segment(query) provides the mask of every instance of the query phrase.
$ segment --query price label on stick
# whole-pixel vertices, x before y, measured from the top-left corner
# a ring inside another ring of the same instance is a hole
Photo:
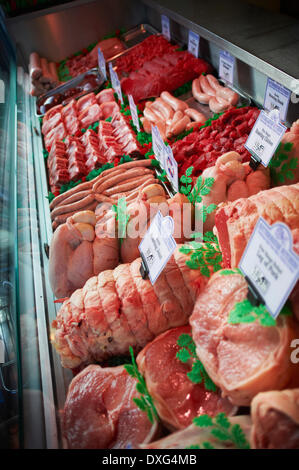
[[[165,15],[161,15],[161,19],[162,33],[165,38],[169,41],[171,40],[170,26],[170,22],[168,17]]]
[[[242,272],[248,279],[263,301],[270,314],[275,318],[278,316],[289,296],[299,278],[299,257],[293,250],[293,241],[292,234],[288,226],[283,223],[278,222],[271,226],[260,216],[240,262],[239,267]]]
[[[160,164],[163,168],[164,162],[164,147],[165,145],[162,138],[160,133],[158,127],[152,125],[152,145],[154,153],[156,158],[160,163]]]
[[[131,95],[128,95],[128,99],[130,107],[131,116],[132,116],[133,123],[137,129],[138,132],[140,132],[140,127],[139,123],[138,114],[137,108],[133,98]]]
[[[226,82],[231,85],[233,84],[234,80],[234,76],[235,58],[227,52],[225,51],[220,51],[219,58],[219,76]]]
[[[178,178],[178,165],[175,159],[174,158],[172,150],[170,146],[164,144],[164,160],[163,167],[166,173],[168,178],[172,185],[175,191],[177,192],[179,191]]]
[[[104,56],[100,48],[98,48],[98,67],[100,70],[105,79],[106,80],[107,80],[106,63]]]
[[[192,54],[197,58],[198,58],[199,48],[199,43],[200,39],[198,34],[194,33],[193,31],[189,31],[188,44],[188,51]]]
[[[281,121],[285,121],[288,109],[291,93],[291,91],[286,88],[275,81],[269,78],[268,77],[266,90],[264,100],[264,107],[268,112],[274,109],[278,109],[280,118]]]
[[[148,275],[152,284],[154,284],[161,273],[176,248],[176,243],[173,237],[174,225],[173,219],[169,216],[164,217],[159,210],[158,212],[152,221],[150,226],[139,246],[139,249],[143,264],[143,268]]]
[[[263,166],[267,167],[275,151],[287,129],[285,126],[280,123],[278,110],[272,110],[269,114],[264,111],[261,111],[244,146]]]
[[[123,100],[120,82],[117,74],[114,70],[111,61],[109,64],[109,68],[110,76],[112,87],[115,91],[116,92],[121,103],[123,104]]]

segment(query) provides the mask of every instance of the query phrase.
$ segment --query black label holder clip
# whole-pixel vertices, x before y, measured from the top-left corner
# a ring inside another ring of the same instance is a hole
[[[249,278],[245,275],[245,279],[248,285],[248,289],[247,298],[251,304],[252,305],[255,307],[265,303],[263,298],[258,291],[254,285]]]
[[[249,165],[253,170],[254,171],[256,171],[261,162],[261,158],[256,155],[251,154],[251,156],[250,160]]]
[[[142,279],[146,279],[148,278],[149,270],[147,263],[144,256],[142,252],[140,252],[141,259],[140,272]]]

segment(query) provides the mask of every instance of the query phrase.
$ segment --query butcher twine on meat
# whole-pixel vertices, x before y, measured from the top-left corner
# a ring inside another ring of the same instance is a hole
[[[53,322],[54,334],[53,343],[61,357],[62,365],[71,368],[98,361],[102,361],[111,356],[127,354],[131,345],[136,351],[141,349],[156,336],[170,328],[186,324],[192,312],[194,303],[200,290],[206,283],[206,279],[201,274],[199,270],[191,270],[185,264],[186,256],[176,250],[153,287],[149,279],[142,279],[140,272],[141,258],[137,259],[130,264],[123,264],[112,270],[104,271],[88,280],[82,289],[76,290],[69,299],[64,302],[56,318]]]

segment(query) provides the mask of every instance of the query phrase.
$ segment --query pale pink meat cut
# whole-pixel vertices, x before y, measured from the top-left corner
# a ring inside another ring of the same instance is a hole
[[[152,287],[149,279],[142,279],[139,269],[141,264],[140,257],[131,264],[120,265],[114,270],[104,271],[97,276],[89,279],[82,289],[76,290],[69,299],[64,302],[53,324],[54,344],[61,357],[63,366],[71,368],[94,362],[100,362],[111,356],[128,353],[129,344],[137,351],[143,347],[153,338],[170,328],[186,324],[192,312],[194,303],[196,297],[207,281],[201,274],[199,270],[191,270],[184,264],[188,258],[177,249],[167,265]]]
[[[226,399],[221,398],[219,390],[216,392],[206,390],[204,384],[195,384],[188,378],[187,374],[191,369],[191,363],[184,364],[175,356],[180,348],[177,344],[178,338],[183,334],[187,334],[191,335],[191,328],[189,325],[171,329],[160,335],[150,343],[138,354],[137,359],[138,368],[145,378],[148,391],[153,399],[160,418],[167,427],[172,430],[185,428],[192,423],[193,418],[202,414],[207,414],[214,416],[220,412],[224,412],[228,415],[233,414],[237,409]]]
[[[253,400],[251,406],[252,427],[251,438],[253,448],[281,449],[299,449],[299,388],[280,391],[271,391],[258,394]]]
[[[70,384],[63,412],[63,431],[69,449],[124,449],[128,447],[135,448],[140,444],[150,443],[157,431],[157,423],[151,424],[146,414],[138,408],[132,398],[140,396],[136,390],[136,379],[129,376],[123,366],[108,368],[103,368],[97,365],[91,365],[86,368],[75,377]]]
[[[292,316],[279,315],[276,326],[262,326],[258,320],[250,323],[229,324],[228,320],[229,314],[238,302],[245,300],[247,295],[247,283],[241,274],[222,275],[220,270],[212,276],[207,286],[198,296],[190,322],[192,329],[192,335],[196,345],[197,354],[214,383],[220,387],[224,396],[228,396],[233,404],[248,406],[255,395],[260,392],[275,389],[284,389],[295,377],[296,372],[290,360],[290,343],[298,334],[298,325]]]

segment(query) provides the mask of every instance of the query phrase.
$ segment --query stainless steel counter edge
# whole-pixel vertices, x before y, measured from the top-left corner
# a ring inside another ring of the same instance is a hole
[[[161,14],[167,15],[170,19],[186,28],[195,32],[208,41],[212,42],[221,49],[225,50],[238,59],[244,62],[255,69],[283,85],[290,90],[298,94],[299,84],[299,79],[291,76],[274,66],[257,57],[251,53],[234,44],[188,19],[180,14],[161,5],[157,2],[153,0],[142,0],[144,4],[156,10]]]

